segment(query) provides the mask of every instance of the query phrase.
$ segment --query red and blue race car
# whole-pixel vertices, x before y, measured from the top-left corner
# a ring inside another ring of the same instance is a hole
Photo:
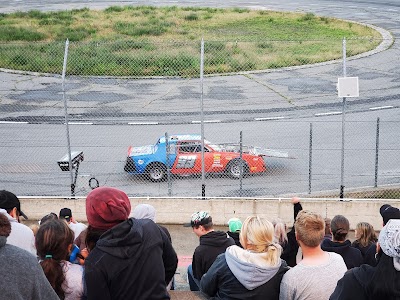
[[[156,182],[165,180],[167,176],[168,165],[171,174],[181,175],[202,174],[202,141],[200,135],[170,135],[167,142],[165,136],[159,138],[157,144],[137,147],[129,146],[127,158],[124,170],[130,174],[146,174],[150,180]],[[263,150],[258,147],[254,147],[242,146],[242,155],[240,155],[240,148],[238,144],[214,144],[204,139],[204,162],[205,173],[217,173],[226,174],[233,178],[238,178],[247,174],[256,173],[261,173],[266,171],[266,165],[263,156],[288,157],[287,153],[267,149]]]

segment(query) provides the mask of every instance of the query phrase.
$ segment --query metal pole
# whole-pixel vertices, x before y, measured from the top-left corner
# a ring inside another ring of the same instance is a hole
[[[380,119],[378,116],[377,120],[376,135],[376,145],[375,162],[375,178],[374,187],[377,187],[378,179],[378,171],[379,153],[379,144],[380,126]]]
[[[204,116],[203,95],[203,84],[204,62],[204,40],[202,37],[201,44],[201,50],[200,71],[200,75],[201,103],[200,102],[201,110],[201,157],[202,179],[202,198],[205,198],[206,185],[205,184],[205,165],[204,144]]]
[[[309,143],[309,186],[308,193],[311,194],[312,180],[312,150],[313,134],[312,123],[310,123]]]
[[[166,155],[167,173],[168,191],[168,196],[171,197],[172,193],[172,186],[170,170],[170,146],[169,139],[167,131],[165,134],[166,148]]]
[[[346,102],[346,97],[343,97],[342,114],[342,136],[341,157],[341,176],[340,195],[340,199],[344,198],[344,152],[345,138],[345,122]],[[347,39],[343,38],[343,76],[346,77],[346,40]]]
[[[239,150],[240,158],[240,175],[239,180],[240,178],[240,183],[239,196],[242,197],[243,187],[243,158],[242,160],[243,154],[243,135],[241,130],[240,132],[240,142],[239,146],[240,146]]]
[[[67,143],[68,153],[69,163],[69,167],[71,183],[71,196],[75,196],[75,182],[73,174],[73,170],[71,154],[71,147],[69,129],[68,113],[67,108],[67,100],[65,94],[65,78],[67,63],[68,54],[69,40],[67,39],[65,43],[65,49],[63,65],[62,76],[62,85],[63,99],[64,105],[65,121],[66,127]]]

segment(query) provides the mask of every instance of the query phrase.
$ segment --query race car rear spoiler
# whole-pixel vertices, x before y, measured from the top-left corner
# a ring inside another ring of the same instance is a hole
[[[250,153],[248,154],[263,156],[281,158],[290,158],[288,152],[284,152],[279,150],[263,148],[259,147],[251,146],[247,146],[243,145],[242,148],[242,152],[245,153]],[[228,152],[240,152],[240,145],[238,144],[234,144],[228,143],[230,144],[220,144],[221,148]]]

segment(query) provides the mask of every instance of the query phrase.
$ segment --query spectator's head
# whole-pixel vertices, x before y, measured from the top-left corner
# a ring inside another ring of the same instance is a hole
[[[20,215],[26,219],[28,219],[28,217],[22,212],[20,202],[17,196],[14,194],[10,192],[5,190],[1,190],[0,193],[0,209],[3,209],[7,211],[7,213],[13,217],[18,220]]]
[[[101,235],[107,231],[106,229],[98,229],[94,228],[90,225],[89,225],[86,230],[85,243],[86,247],[89,252],[95,247],[98,240],[100,239]]]
[[[156,212],[155,208],[151,205],[147,204],[138,204],[134,209],[131,214],[132,217],[136,219],[150,219],[154,222],[155,222],[155,218]]]
[[[59,213],[59,219],[65,220],[68,223],[72,222],[71,221],[72,216],[72,212],[71,209],[67,208],[62,208]]]
[[[115,188],[107,187],[100,187],[91,191],[86,198],[86,214],[89,225],[96,229],[109,229],[122,222],[128,219],[131,211],[131,206],[130,201],[126,193]]]
[[[59,218],[58,217],[56,213],[50,212],[52,213],[46,214],[48,215],[43,216],[39,222],[39,225],[41,225],[50,220],[54,220]]]
[[[212,218],[207,212],[203,211],[198,211],[200,212],[193,213],[191,217],[190,223],[184,224],[185,227],[192,227],[192,228],[194,232],[197,236],[201,236],[213,230],[213,225]]]
[[[388,204],[383,204],[380,209],[380,213],[382,217],[383,221],[383,225],[385,226],[387,222],[391,219],[400,219],[400,211],[399,209]]]
[[[282,246],[284,246],[287,242],[288,240],[286,230],[286,225],[282,220],[278,218],[273,221],[274,229],[275,240]]]
[[[228,225],[230,233],[231,232],[240,232],[242,227],[242,223],[240,219],[238,218],[232,218],[228,220]]]
[[[60,219],[56,219],[54,220],[49,220],[40,226],[35,239],[35,243],[38,255],[41,261],[40,263],[47,278],[55,291],[60,298],[63,299],[65,293],[63,287],[65,276],[60,262],[67,260],[73,244],[74,238],[74,232],[71,230],[66,222]]]
[[[299,212],[295,221],[295,227],[296,239],[306,246],[312,248],[319,247],[324,237],[325,231],[325,222],[321,215],[305,210]]]
[[[393,258],[393,263],[396,270],[400,272],[400,220],[396,219],[391,219],[385,225],[380,232],[378,242],[382,251],[388,256]]]
[[[331,219],[329,218],[324,218],[325,224],[325,235],[331,235]]]
[[[348,219],[342,215],[337,215],[332,219],[331,224],[332,239],[335,241],[341,242],[346,240],[349,230],[350,227]]]
[[[74,239],[74,235],[73,231],[69,228],[68,224],[62,220],[55,219],[53,220],[49,220],[40,226],[37,233],[35,242],[38,255],[40,259],[47,259],[45,255],[52,256],[47,258],[52,258],[59,261],[62,260],[66,260],[69,252],[69,248],[73,243]]]
[[[261,253],[267,253],[269,254],[267,259],[269,264],[274,265],[276,264],[281,254],[281,245],[274,243],[274,228],[271,222],[264,218],[253,216],[249,216],[251,217],[247,217],[243,224],[242,229],[240,233],[240,242],[244,248],[254,252]]]
[[[377,241],[377,237],[374,229],[372,225],[367,222],[360,222],[356,225],[355,232],[355,237],[357,241],[362,245],[360,246],[366,247],[371,244],[376,242]]]
[[[6,238],[10,235],[11,231],[11,226],[10,222],[7,217],[3,214],[0,214],[0,237],[2,237]]]

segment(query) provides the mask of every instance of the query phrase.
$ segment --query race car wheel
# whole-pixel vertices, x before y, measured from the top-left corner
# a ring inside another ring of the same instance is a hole
[[[153,163],[147,167],[147,172],[148,176],[151,181],[156,182],[164,181],[166,177],[166,166],[160,163]]]
[[[230,177],[235,179],[239,179],[241,174],[240,159],[235,159],[229,163],[226,169],[226,172]],[[248,167],[247,163],[243,160],[242,161],[243,166],[242,169],[243,173],[242,176],[244,177],[248,172]]]

